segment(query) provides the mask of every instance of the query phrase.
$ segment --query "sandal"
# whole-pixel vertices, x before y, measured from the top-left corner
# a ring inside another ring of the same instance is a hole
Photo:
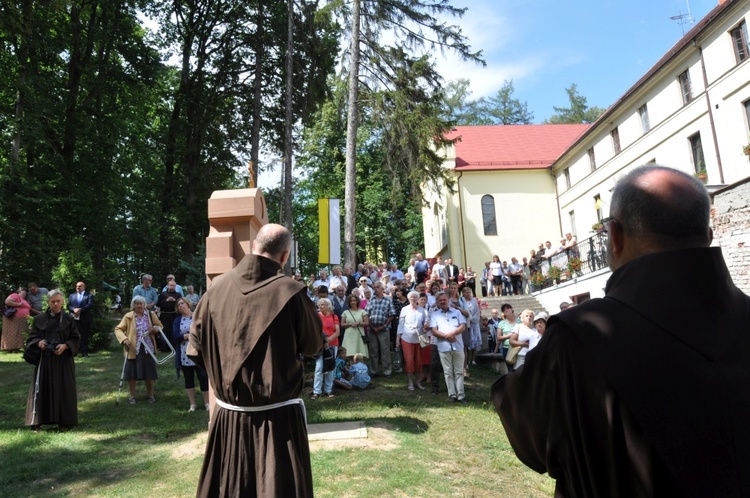
[[[424,390],[425,388],[425,386],[424,386],[420,383],[416,385],[417,388],[421,390]]]
[[[328,393],[325,395],[329,398],[334,398],[334,394],[332,393]]]
[[[148,398],[148,402],[152,404],[156,402],[155,397],[153,396],[149,396]]]
[[[407,388],[409,391],[413,391],[415,390],[414,386],[410,384],[410,385],[407,386]]]
[[[321,395],[313,393],[311,396],[311,399],[314,400],[319,399],[317,398]]]
[[[136,405],[136,398],[134,397],[129,397],[128,400],[128,404],[134,405],[135,403]]]

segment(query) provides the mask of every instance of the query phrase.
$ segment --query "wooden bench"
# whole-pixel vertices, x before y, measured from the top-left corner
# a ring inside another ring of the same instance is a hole
[[[508,369],[506,364],[501,353],[494,353],[486,352],[484,353],[478,353],[475,358],[479,362],[488,362],[490,367],[497,373],[504,375],[508,374]]]

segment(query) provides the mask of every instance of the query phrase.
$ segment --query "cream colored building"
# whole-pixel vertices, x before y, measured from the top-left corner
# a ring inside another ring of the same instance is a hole
[[[460,139],[445,151],[444,167],[450,171],[455,181],[453,194],[443,184],[426,188],[423,215],[425,243],[425,258],[451,257],[459,267],[471,266],[478,274],[495,253],[508,262],[513,255],[520,261],[543,240],[560,241],[560,228],[554,179],[550,169],[552,162],[590,125],[511,125],[507,126],[458,126],[448,137]]]
[[[453,150],[447,151],[445,164],[458,180],[456,194],[435,188],[426,197],[430,205],[424,210],[425,256],[450,256],[479,270],[493,253],[504,259],[524,256],[543,239],[553,241],[570,230],[581,242],[592,235],[592,225],[608,215],[612,189],[619,178],[638,165],[656,163],[696,174],[705,170],[707,186],[711,192],[750,177],[750,161],[743,148],[750,143],[750,70],[747,22],[750,12],[750,0],[724,0],[699,22],[591,126],[585,126],[563,143],[557,154],[551,150],[540,156],[536,146],[550,143],[534,131],[540,125],[484,127],[459,127],[452,136],[468,137],[468,143],[459,142]],[[548,310],[556,310],[560,301],[601,296],[610,273],[605,268],[545,290],[537,296]],[[482,220],[482,199],[491,196],[495,204],[499,235],[485,235]],[[524,130],[524,134],[509,134],[515,127]],[[495,128],[495,135],[483,128]]]
[[[637,166],[652,163],[668,166],[693,174],[705,169],[709,189],[714,190],[750,176],[750,163],[742,148],[750,142],[750,71],[746,19],[750,10],[750,0],[728,0],[718,5],[688,33],[632,87],[593,124],[552,166],[556,178],[563,230],[577,233],[582,239],[598,219],[608,216],[612,189],[618,178]]]

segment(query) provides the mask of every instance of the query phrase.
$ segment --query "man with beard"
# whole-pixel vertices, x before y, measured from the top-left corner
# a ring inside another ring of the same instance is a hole
[[[556,479],[556,496],[747,496],[750,491],[750,397],[750,336],[746,327],[750,320],[750,299],[733,284],[719,247],[711,248],[710,199],[701,181],[671,168],[648,166],[635,169],[617,184],[612,197],[610,217],[601,221],[608,233],[607,259],[612,272],[603,298],[590,300],[552,317],[540,344],[527,355],[525,366],[499,380],[492,388],[493,400],[515,453],[525,464]]]

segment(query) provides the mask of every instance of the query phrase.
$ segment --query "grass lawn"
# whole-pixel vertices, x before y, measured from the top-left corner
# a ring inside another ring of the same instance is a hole
[[[147,404],[143,382],[138,384],[138,405],[127,405],[127,383],[118,406],[116,400],[122,357],[116,343],[109,350],[76,360],[79,408],[79,426],[69,433],[58,433],[54,427],[35,434],[23,425],[26,400],[34,369],[17,354],[0,353],[0,497],[74,496],[161,497],[194,496],[207,435],[208,414],[204,411],[190,413],[182,379],[177,380],[172,362],[160,366],[156,390],[157,404]],[[405,374],[398,374],[389,379],[375,379],[373,388],[362,392],[337,390],[335,399],[306,400],[308,423],[364,420],[369,438],[349,441],[313,441],[311,447],[316,496],[481,496],[500,495],[508,497],[552,496],[555,482],[528,469],[515,458],[498,417],[489,403],[489,389],[497,375],[482,365],[472,368],[466,386],[470,406],[450,405],[441,379],[442,394],[433,397],[428,391],[407,392]],[[313,368],[306,369],[310,382]]]

